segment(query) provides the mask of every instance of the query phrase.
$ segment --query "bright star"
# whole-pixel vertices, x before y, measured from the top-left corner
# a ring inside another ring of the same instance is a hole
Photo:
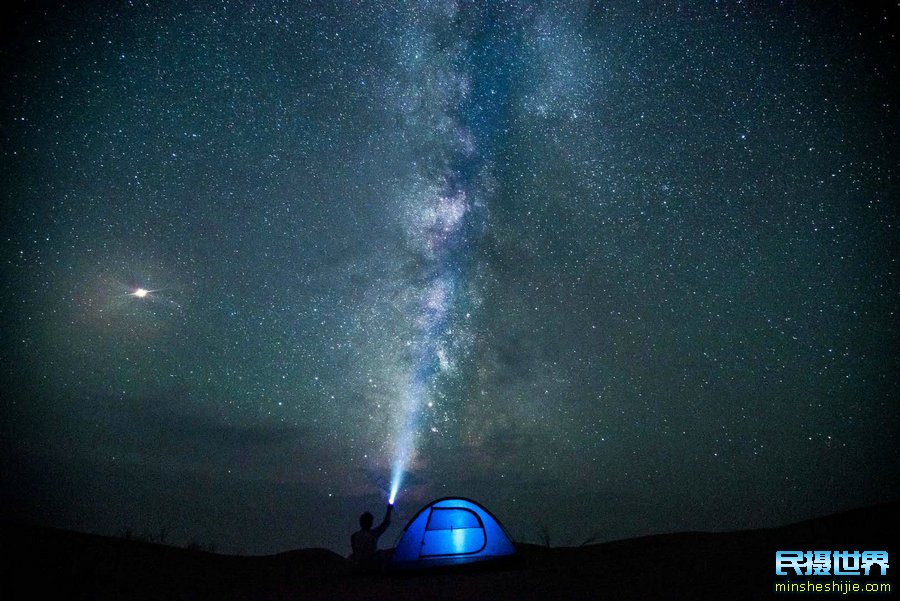
[[[146,297],[149,293],[150,292],[146,289],[142,288],[138,288],[132,292],[131,295],[139,298],[142,298]]]

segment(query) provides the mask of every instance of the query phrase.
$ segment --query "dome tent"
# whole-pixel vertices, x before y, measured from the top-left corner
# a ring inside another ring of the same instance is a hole
[[[516,554],[516,550],[499,521],[486,508],[471,500],[458,497],[449,497],[434,501],[420,510],[407,524],[393,552],[390,566],[399,569],[420,569],[512,558]]]

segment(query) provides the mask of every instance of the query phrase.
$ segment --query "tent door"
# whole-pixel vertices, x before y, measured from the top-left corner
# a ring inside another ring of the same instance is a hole
[[[469,555],[478,553],[484,549],[487,543],[483,522],[478,514],[466,508],[456,507],[441,508],[432,506],[421,542],[419,557],[448,557],[460,555]]]

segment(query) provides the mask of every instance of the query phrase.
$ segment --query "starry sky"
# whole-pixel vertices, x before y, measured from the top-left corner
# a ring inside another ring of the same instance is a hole
[[[230,2],[151,2],[19,3],[4,9],[0,119],[2,393],[0,480],[1,515],[102,534],[167,532],[167,542],[213,544],[223,552],[264,553],[320,545],[345,554],[360,511],[381,511],[398,456],[407,459],[395,523],[381,546],[390,546],[406,520],[429,499],[466,495],[491,508],[517,540],[567,545],[670,531],[770,526],[900,497],[898,307],[897,5],[814,2]]]

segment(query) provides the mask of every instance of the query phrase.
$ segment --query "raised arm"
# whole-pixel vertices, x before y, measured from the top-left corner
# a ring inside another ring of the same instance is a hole
[[[381,524],[380,524],[372,531],[375,535],[380,537],[386,530],[390,524],[390,519],[393,509],[393,505],[388,504],[386,510],[384,518]]]

